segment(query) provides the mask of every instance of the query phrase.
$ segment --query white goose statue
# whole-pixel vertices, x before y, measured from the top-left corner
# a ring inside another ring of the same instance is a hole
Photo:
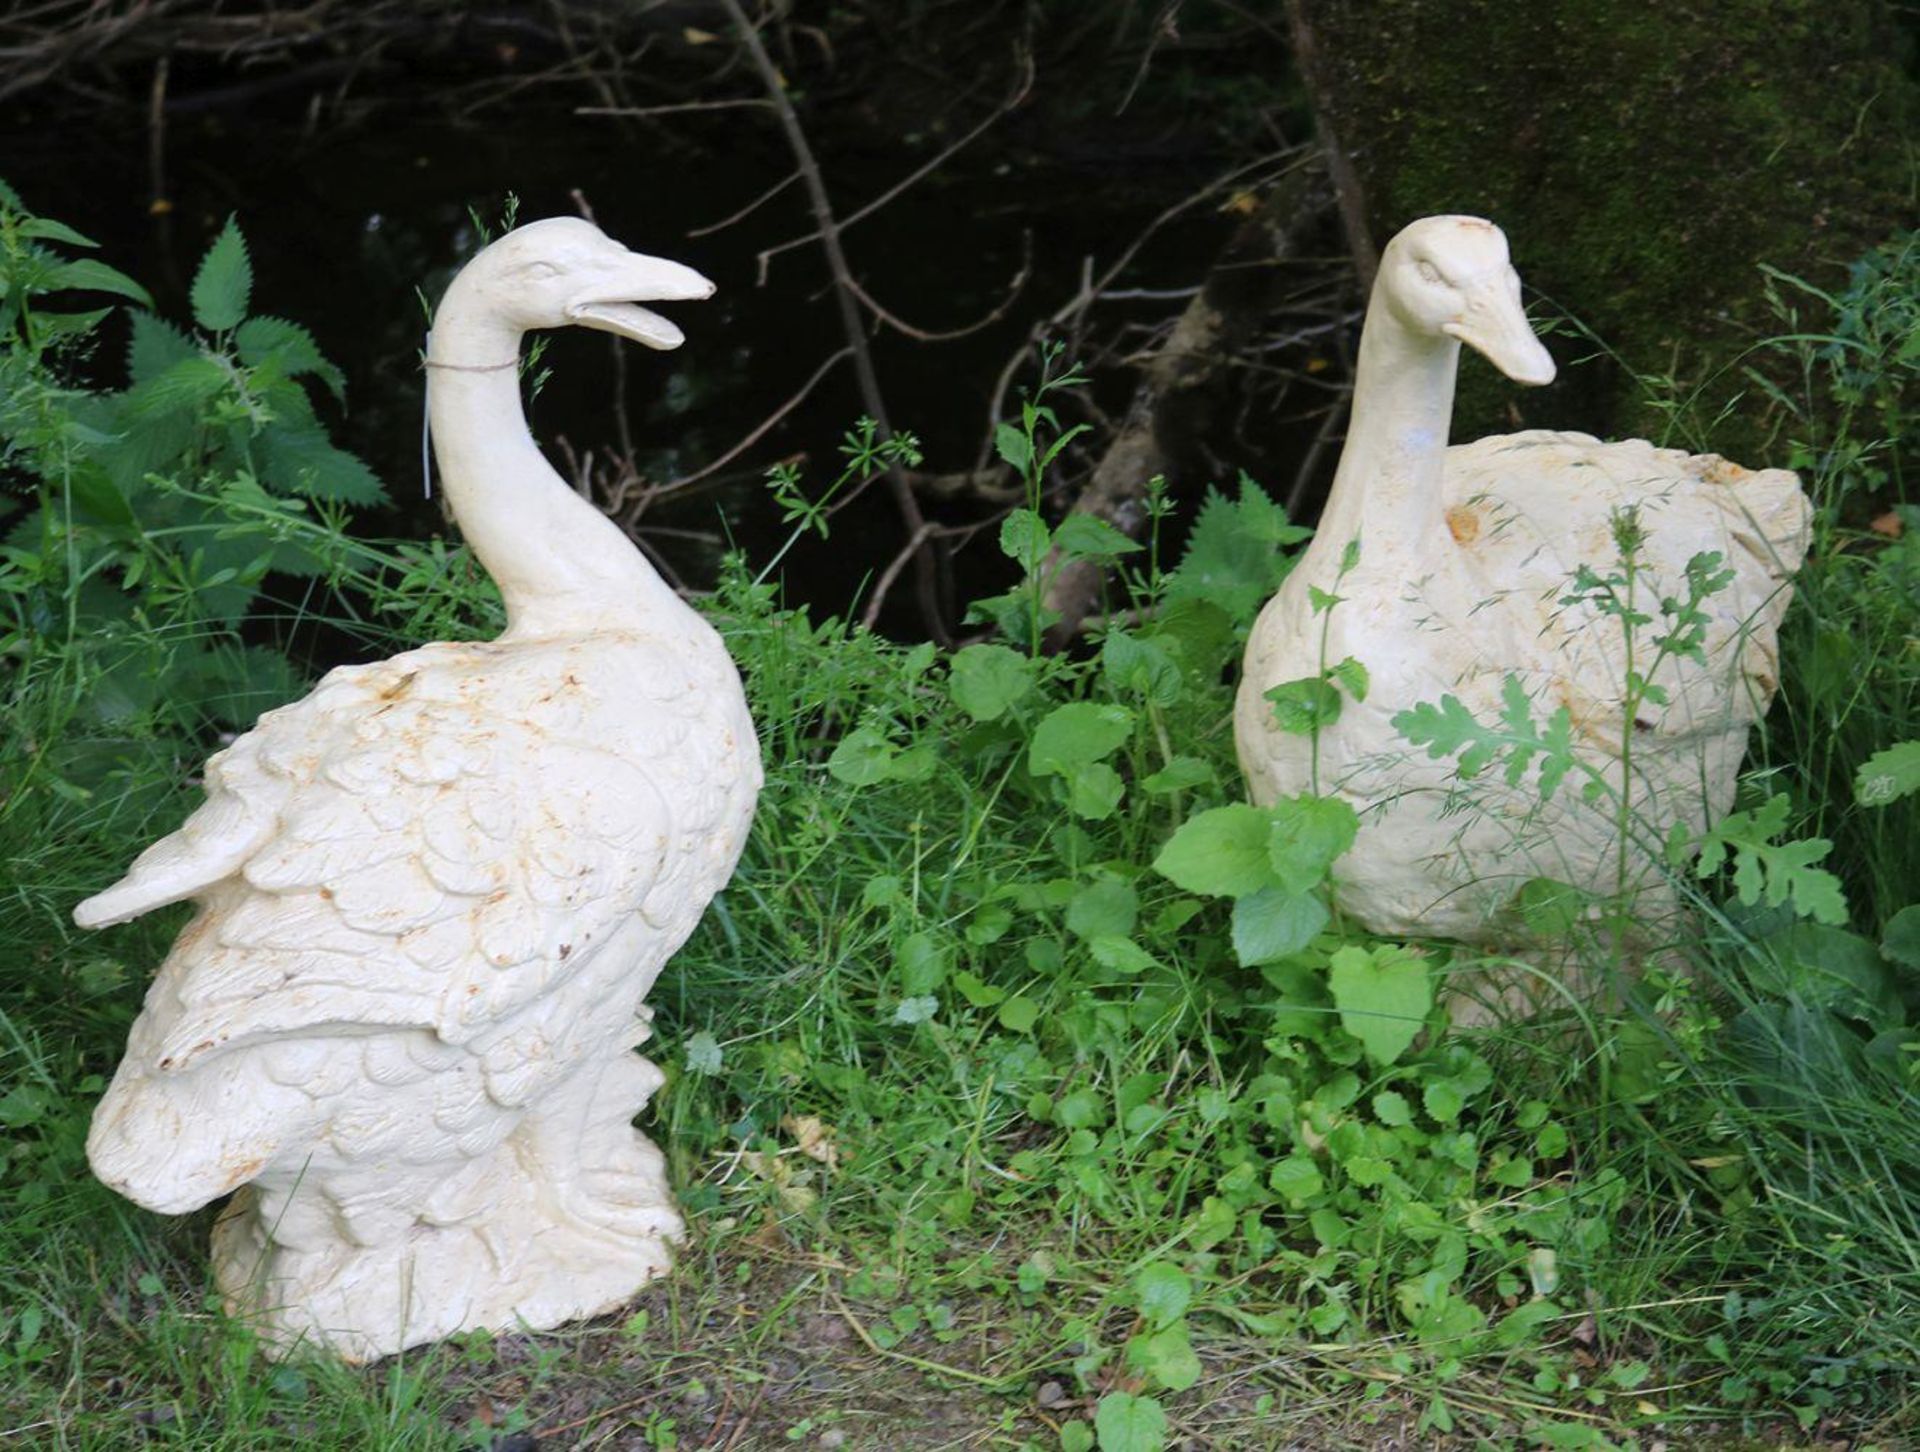
[[[213,1231],[215,1278],[231,1310],[252,1317],[278,1349],[303,1339],[361,1361],[470,1328],[546,1327],[616,1307],[667,1265],[680,1226],[658,1151],[631,1123],[663,1076],[632,1050],[649,1035],[643,996],[735,867],[762,779],[756,738],[737,672],[717,633],[667,587],[619,529],[567,486],[544,459],[523,421],[516,364],[524,331],[580,324],[668,350],[682,333],[637,302],[706,298],[712,284],[683,265],[631,253],[582,220],[552,219],[522,227],[488,246],[452,282],[438,311],[428,353],[431,430],[451,510],[504,597],[509,626],[493,642],[430,645],[375,664],[334,669],[305,700],[271,712],[205,766],[205,804],[74,916],[96,928],[190,897],[199,907],[162,966],[92,1126],[87,1150],[101,1180],[149,1209],[177,1214],[237,1190]]]
[[[1361,342],[1347,440],[1315,539],[1253,626],[1234,713],[1238,756],[1255,803],[1313,790],[1347,799],[1361,815],[1359,839],[1335,869],[1337,902],[1364,926],[1384,935],[1433,935],[1498,946],[1518,937],[1508,905],[1527,880],[1547,876],[1607,898],[1618,886],[1614,807],[1584,803],[1576,776],[1543,808],[1531,778],[1512,788],[1495,769],[1462,786],[1452,759],[1433,760],[1391,724],[1399,711],[1452,694],[1485,723],[1499,719],[1505,679],[1517,676],[1542,724],[1562,705],[1571,712],[1575,753],[1621,787],[1625,657],[1619,621],[1562,601],[1582,563],[1605,575],[1619,566],[1612,514],[1635,506],[1643,532],[1635,603],[1653,619],[1639,631],[1639,668],[1653,657],[1662,597],[1686,598],[1685,565],[1698,552],[1719,552],[1732,582],[1706,600],[1705,664],[1669,657],[1652,677],[1670,701],[1644,707],[1633,725],[1629,887],[1642,919],[1663,916],[1673,901],[1657,848],[1673,822],[1697,831],[1729,810],[1750,727],[1765,711],[1777,685],[1776,636],[1809,535],[1809,507],[1793,473],[1745,470],[1718,457],[1539,430],[1446,446],[1461,343],[1522,384],[1551,382],[1555,365],[1527,322],[1504,234],[1482,218],[1441,215],[1412,223],[1383,252]],[[1313,739],[1279,729],[1267,691],[1352,657],[1367,670],[1371,687]],[[1342,597],[1323,615],[1313,610],[1314,589]],[[1342,559],[1357,540],[1358,563],[1342,578]]]

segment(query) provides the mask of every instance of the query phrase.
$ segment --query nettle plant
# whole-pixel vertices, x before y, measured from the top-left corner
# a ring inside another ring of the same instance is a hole
[[[0,502],[0,654],[45,719],[22,723],[33,768],[53,791],[82,797],[144,749],[167,754],[183,741],[203,746],[210,730],[240,728],[297,692],[306,671],[278,642],[304,626],[386,644],[477,634],[498,621],[497,595],[463,549],[443,542],[374,544],[349,534],[353,510],[385,501],[385,489],[360,459],[332,444],[315,409],[317,389],[344,404],[343,377],[300,324],[251,312],[252,270],[242,232],[230,219],[199,265],[191,289],[192,328],[177,327],[158,316],[140,285],[94,259],[67,255],[95,244],[63,224],[35,216],[0,182],[0,456],[11,488]],[[125,388],[99,389],[81,380],[115,371],[98,360],[99,331],[113,309],[73,309],[70,294],[103,292],[143,305],[129,314]]]
[[[62,311],[66,293],[107,291],[149,305],[138,285],[92,259],[61,256],[95,244],[69,228],[28,213],[13,192],[0,187],[0,244],[7,281],[0,433],[26,505],[6,532],[0,572],[0,649],[27,662],[67,671],[82,720],[104,726],[206,706],[218,724],[240,726],[293,690],[295,675],[278,651],[241,644],[236,632],[270,574],[317,576],[327,568],[308,521],[342,542],[347,508],[383,500],[383,488],[359,460],[329,443],[302,380],[315,381],[339,397],[342,380],[303,327],[279,318],[249,316],[251,271],[243,238],[231,220],[201,262],[191,290],[196,331],[189,333],[144,310],[131,312],[126,389],[100,392],[74,382],[110,310]]]

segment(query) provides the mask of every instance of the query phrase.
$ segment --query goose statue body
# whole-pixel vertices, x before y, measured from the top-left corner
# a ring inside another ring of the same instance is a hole
[[[1433,935],[1498,946],[1519,937],[1509,904],[1529,878],[1552,878],[1607,899],[1621,886],[1613,805],[1584,802],[1577,775],[1544,804],[1532,775],[1511,787],[1497,768],[1462,785],[1453,758],[1433,759],[1392,724],[1402,710],[1453,695],[1485,724],[1499,721],[1507,679],[1519,681],[1540,724],[1567,708],[1575,754],[1619,791],[1631,773],[1627,887],[1643,920],[1673,906],[1659,848],[1674,822],[1697,832],[1730,808],[1749,732],[1776,690],[1776,637],[1809,536],[1809,507],[1794,475],[1632,442],[1602,443],[1586,434],[1532,431],[1447,447],[1456,371],[1463,342],[1519,383],[1549,383],[1555,366],[1528,324],[1503,233],[1478,217],[1440,216],[1411,223],[1384,250],[1363,332],[1346,444],[1316,537],[1252,628],[1235,706],[1236,749],[1255,803],[1312,790],[1346,799],[1360,814],[1359,838],[1335,869],[1338,904],[1366,927],[1385,935]],[[1666,630],[1661,600],[1687,598],[1686,565],[1699,553],[1717,553],[1731,578],[1705,600],[1704,663],[1668,655],[1650,677],[1668,698],[1623,721],[1629,663],[1644,672]],[[1350,659],[1365,667],[1369,688],[1314,739],[1280,729],[1267,691]],[[1581,564],[1604,576],[1621,568],[1615,517],[1629,508],[1638,522],[1634,607],[1647,615],[1630,663],[1619,621],[1585,602],[1565,603]]]
[[[551,218],[504,235],[462,269],[440,305],[428,352],[430,424],[447,498],[473,550],[501,588],[509,626],[492,642],[431,644],[379,663],[334,669],[306,699],[272,712],[206,764],[204,805],[74,915],[83,927],[115,923],[186,898],[198,906],[160,969],[91,1128],[88,1155],[101,1180],[151,1210],[177,1214],[236,1191],[212,1233],[216,1281],[227,1303],[282,1349],[302,1339],[361,1361],[468,1328],[546,1327],[615,1307],[666,1266],[680,1226],[658,1151],[631,1124],[663,1076],[633,1049],[648,1036],[644,995],[736,865],[762,778],[757,743],[738,674],[717,633],[667,587],[618,528],[562,482],[528,434],[515,368],[523,331],[581,324],[668,349],[683,336],[639,301],[705,298],[712,285],[688,267],[628,252],[585,221]]]

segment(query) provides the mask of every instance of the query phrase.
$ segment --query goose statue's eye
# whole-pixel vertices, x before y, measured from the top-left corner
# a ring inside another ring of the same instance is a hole
[[[1428,261],[1422,260],[1417,263],[1417,270],[1420,277],[1425,283],[1439,285],[1443,280],[1437,269]]]
[[[553,263],[543,260],[534,260],[524,266],[521,270],[522,275],[529,280],[544,280],[557,275],[560,269]]]

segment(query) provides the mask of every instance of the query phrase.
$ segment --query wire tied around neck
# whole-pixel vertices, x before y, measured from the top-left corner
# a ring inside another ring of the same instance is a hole
[[[500,363],[477,365],[462,364],[433,360],[430,356],[432,334],[430,330],[426,335],[421,353],[422,368],[473,373],[491,373],[517,367],[520,361],[518,355]],[[430,442],[430,416],[426,395],[431,390],[423,389],[423,402],[421,440],[421,457],[423,484],[423,497],[430,500],[432,496],[432,480]]]
[[[425,368],[479,373],[500,371],[518,366],[519,358],[513,358],[500,363],[481,365],[458,364],[429,359],[423,360]]]

